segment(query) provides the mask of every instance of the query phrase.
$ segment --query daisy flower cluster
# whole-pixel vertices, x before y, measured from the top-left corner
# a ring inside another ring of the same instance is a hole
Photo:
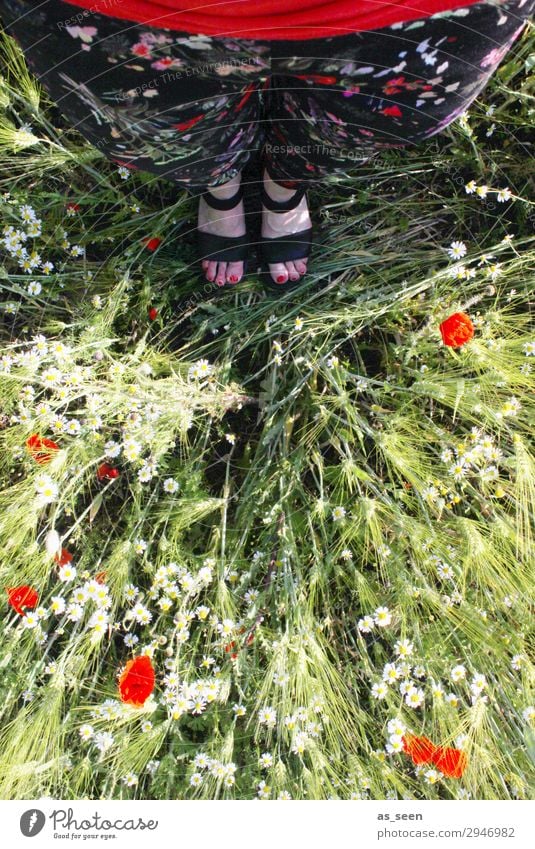
[[[467,258],[468,246],[463,240],[453,240],[445,250],[448,256],[454,262],[447,268],[447,275],[455,280],[461,281],[463,280],[470,281],[483,275],[483,279],[489,281],[491,285],[504,273],[503,263],[497,261],[495,254],[483,253],[471,261]],[[499,246],[500,253],[509,246],[511,239],[506,237]],[[466,261],[462,261],[466,257]]]
[[[198,752],[195,756],[192,762],[192,771],[189,777],[189,783],[192,788],[198,788],[202,786],[209,777],[222,784],[224,788],[232,788],[235,784],[236,780],[237,766],[233,761],[225,762],[209,756],[203,752]]]
[[[392,620],[392,614],[388,607],[384,606],[380,606],[372,614],[368,614],[358,620],[357,627],[360,633],[365,634],[369,633],[376,627],[381,628],[385,628],[391,624]]]
[[[161,475],[160,460],[168,466],[167,458],[175,447],[176,442],[191,426],[193,411],[205,390],[174,381],[172,386],[162,386],[162,404],[154,400],[158,393],[151,393],[146,383],[151,381],[151,367],[143,361],[128,369],[118,360],[96,348],[77,347],[39,334],[33,337],[27,346],[15,345],[0,358],[0,375],[10,379],[6,408],[11,410],[8,422],[33,435],[32,439],[50,439],[59,459],[52,464],[58,471],[67,457],[77,455],[77,445],[90,445],[95,463],[93,471],[101,481],[120,476],[117,464],[136,477],[140,485],[158,485],[168,496],[177,494],[181,485],[174,475]],[[62,483],[72,477],[73,469],[62,469],[61,479],[44,472],[34,479],[39,506],[57,501]],[[214,385],[206,397],[206,402],[222,408],[223,397]],[[13,450],[13,460],[18,461],[25,455],[21,444]],[[172,415],[167,404],[175,392],[178,408]]]
[[[47,256],[50,244],[57,245],[62,252],[64,258],[85,258],[85,249],[79,244],[72,244],[66,231],[61,228],[58,239],[54,238],[54,234],[47,234],[46,239],[43,230],[43,219],[39,217],[34,207],[28,203],[19,203],[16,198],[9,195],[1,197],[3,210],[7,219],[14,221],[3,227],[0,245],[19,272],[29,277],[34,276],[40,279],[30,280],[25,288],[29,296],[39,296],[43,290],[43,281],[56,271],[56,258],[54,254],[54,261]],[[9,302],[3,305],[8,314],[16,312],[16,304]]]
[[[455,481],[460,481],[469,476],[478,478],[480,482],[487,483],[496,482],[499,477],[498,467],[505,459],[502,451],[496,444],[495,437],[474,426],[470,431],[469,442],[459,442],[452,448],[444,448],[440,455],[441,461],[446,464],[448,474]]]
[[[51,635],[55,638],[64,635],[72,623],[78,623],[76,630],[80,632],[80,625],[94,640],[99,640],[111,629],[110,612],[112,602],[108,588],[101,578],[97,581],[91,578],[88,571],[84,570],[80,576],[82,581],[77,580],[77,570],[69,558],[69,562],[56,566],[50,576],[51,589],[49,599],[46,604],[34,604],[32,610],[24,610],[20,620],[20,627],[31,631],[38,644],[44,644]],[[49,666],[49,672],[54,672],[54,666]],[[51,631],[45,630],[47,625]]]
[[[511,190],[507,187],[499,189],[490,187],[485,184],[477,184],[476,181],[472,179],[464,186],[466,194],[473,195],[483,200],[486,199],[489,193],[495,193],[497,202],[501,203],[505,203],[513,197]]]
[[[435,479],[422,489],[420,493],[425,502],[440,512],[445,508],[450,510],[458,504],[464,505],[477,493],[502,498],[505,494],[508,486],[507,467],[509,460],[497,443],[497,437],[474,425],[467,436],[461,440],[454,440],[453,433],[449,435],[448,444],[442,446],[439,456],[444,469],[443,479]],[[503,410],[511,408],[509,412],[502,412],[509,415],[513,414],[514,401],[503,405]]]

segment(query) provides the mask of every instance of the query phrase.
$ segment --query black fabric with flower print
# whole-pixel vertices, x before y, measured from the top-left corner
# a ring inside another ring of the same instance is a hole
[[[181,184],[194,192],[229,181],[263,148],[272,171],[283,180],[318,180],[333,173],[347,173],[382,149],[416,144],[439,132],[464,111],[484,87],[534,11],[535,0],[511,0],[479,3],[426,18],[379,29],[328,38],[293,42],[224,38],[154,29],[88,12],[80,25],[68,23],[80,9],[58,0],[35,5],[27,0],[0,0],[0,15],[8,33],[17,38],[29,65],[70,123],[108,157],[129,168],[138,168]]]

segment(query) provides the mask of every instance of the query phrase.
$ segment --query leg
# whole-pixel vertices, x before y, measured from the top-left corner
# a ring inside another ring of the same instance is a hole
[[[271,239],[304,231],[310,227],[311,223],[306,196],[304,196],[295,208],[285,213],[271,211],[263,206],[261,236]],[[272,168],[270,161],[266,157],[263,174],[264,188],[269,197],[278,202],[286,202],[295,194],[296,188],[302,184],[298,181],[281,180],[276,170]],[[298,280],[307,270],[308,258],[302,255],[300,259],[269,263],[269,269],[272,279],[279,285]]]
[[[18,40],[33,71],[72,126],[108,157],[126,168],[143,170],[183,185],[192,194],[223,185],[229,181],[236,181],[252,153],[260,147],[259,92],[268,49],[266,43],[204,37],[201,50],[198,36],[166,30],[158,30],[100,15],[55,0],[36,6],[28,0],[0,0],[0,10],[7,32]],[[201,201],[198,221],[205,231],[234,236],[237,227],[244,227],[243,208],[213,217]],[[78,26],[68,23],[81,13]],[[241,270],[232,268],[232,277]]]

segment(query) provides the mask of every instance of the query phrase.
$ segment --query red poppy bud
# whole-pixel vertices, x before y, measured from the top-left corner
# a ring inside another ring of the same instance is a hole
[[[420,737],[409,734],[405,734],[402,739],[404,751],[410,756],[414,764],[417,765],[430,762],[432,759],[436,750],[435,745],[426,737]]]
[[[148,316],[151,321],[153,321],[157,318],[158,314],[158,310],[154,307],[150,307],[148,311]]]
[[[34,609],[39,604],[39,597],[37,591],[31,587],[26,585],[16,587],[6,588],[9,604],[19,615],[24,616],[24,608]]]
[[[66,549],[62,548],[60,553],[54,554],[54,560],[59,566],[63,566],[67,564],[72,561],[73,555]]]
[[[148,251],[154,252],[158,248],[162,241],[159,237],[148,237],[143,240],[143,242]]]
[[[26,441],[26,445],[27,449],[34,460],[41,465],[50,462],[52,459],[54,452],[60,450],[59,445],[51,440],[40,436],[37,434],[32,434]]]
[[[97,477],[100,481],[105,480],[111,480],[117,478],[120,474],[119,470],[113,467],[106,463],[102,463],[97,470]]]
[[[443,321],[439,326],[444,344],[451,347],[460,347],[473,338],[474,334],[474,326],[469,316],[464,313],[460,312],[453,314]]]
[[[468,764],[468,759],[466,753],[460,750],[453,748],[448,748],[438,747],[433,756],[432,760],[437,769],[447,777],[452,778],[461,778]]]
[[[128,662],[119,679],[119,692],[121,700],[126,703],[139,707],[150,697],[155,685],[155,673],[150,659],[146,654],[133,659]]]

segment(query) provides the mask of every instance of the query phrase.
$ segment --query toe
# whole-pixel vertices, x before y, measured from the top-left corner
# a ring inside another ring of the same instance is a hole
[[[305,259],[296,260],[294,263],[296,269],[299,274],[303,274],[306,272],[307,268],[307,258],[303,258]]]
[[[294,281],[299,279],[299,273],[297,270],[293,261],[287,261],[285,264],[288,274],[290,281]]]
[[[213,282],[215,278],[217,271],[217,265],[218,265],[216,261],[208,261],[208,263],[205,276],[208,281]]]
[[[227,263],[223,262],[219,262],[218,265],[217,275],[216,276],[215,281],[217,285],[224,285],[226,279],[226,275]]]
[[[243,274],[243,262],[242,261],[238,262],[229,262],[227,266],[226,275],[226,279],[229,284],[234,285],[242,278]]]
[[[270,272],[272,277],[275,282],[279,284],[284,285],[288,279],[288,272],[284,263],[274,263],[269,265]]]
[[[209,262],[207,259],[203,259],[205,260],[202,260],[202,266],[203,270],[206,270],[208,268]]]

